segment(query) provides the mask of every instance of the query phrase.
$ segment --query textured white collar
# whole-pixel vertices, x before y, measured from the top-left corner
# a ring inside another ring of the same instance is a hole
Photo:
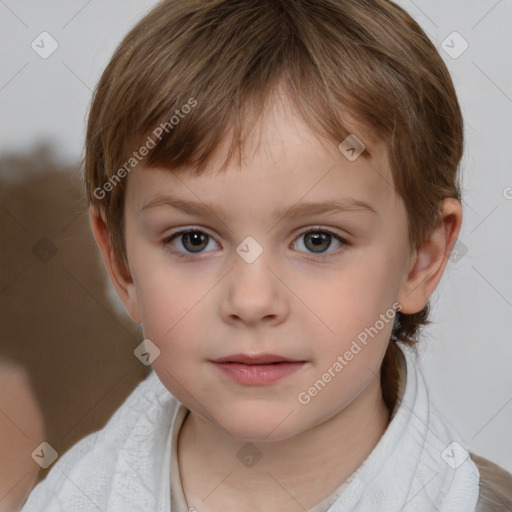
[[[188,410],[170,394],[153,371],[136,388],[111,418],[104,428],[84,438],[56,461],[48,476],[35,487],[21,512],[59,511],[94,512],[169,512],[171,508],[170,474],[172,454],[176,456],[174,440]],[[408,347],[399,345],[405,357],[406,379],[401,398],[387,429],[374,449],[355,473],[339,489],[339,495],[327,510],[333,512],[474,512],[479,492],[479,471],[469,456],[467,446],[448,421],[442,417],[430,403],[424,377]]]
[[[322,505],[314,507],[315,512],[320,509],[331,512],[435,512],[474,512],[479,492],[479,471],[469,456],[465,443],[449,422],[439,414],[429,401],[428,392],[424,377],[416,359],[415,352],[404,344],[398,343],[403,357],[399,366],[400,374],[399,396],[394,408],[392,418],[385,432],[374,449],[360,467],[352,474],[348,480],[323,501]],[[182,405],[173,420],[172,447],[176,446],[177,433],[187,411]],[[175,478],[173,502],[183,506],[185,502],[179,479]],[[173,457],[172,471],[178,472],[177,457]]]
[[[398,342],[406,361],[405,389],[388,427],[376,446],[355,474],[343,493],[330,508],[328,512],[366,512],[370,511],[387,512],[474,512],[479,492],[479,471],[469,456],[469,450],[455,429],[430,403],[427,387],[421,369],[416,361],[415,352],[403,344]]]

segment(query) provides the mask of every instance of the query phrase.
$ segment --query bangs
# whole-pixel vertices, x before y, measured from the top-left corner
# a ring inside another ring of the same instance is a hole
[[[277,92],[286,93],[298,113],[312,130],[337,145],[353,132],[346,123],[347,118],[358,119],[367,129],[354,134],[366,145],[372,131],[384,138],[393,125],[395,97],[389,95],[388,80],[382,80],[382,72],[370,74],[367,69],[382,69],[383,54],[371,44],[364,24],[340,22],[338,11],[329,12],[329,5],[316,6],[314,2],[295,11],[292,4],[283,7],[279,2],[263,2],[250,8],[242,2],[197,3],[197,11],[179,13],[178,3],[172,24],[162,22],[157,10],[152,15],[151,37],[141,28],[135,28],[123,44],[130,51],[117,52],[113,59],[117,86],[111,86],[106,102],[111,103],[109,132],[105,133],[105,153],[113,158],[106,169],[110,177],[132,153],[145,145],[149,146],[144,166],[177,169],[187,167],[200,175],[222,143],[228,140],[228,154],[224,166],[237,156],[240,162],[243,145],[251,129],[262,116],[268,103]],[[134,74],[131,65],[136,56],[139,69],[144,62],[141,73]],[[348,37],[355,41],[350,45],[338,44]],[[369,157],[369,151],[365,150],[362,156]]]

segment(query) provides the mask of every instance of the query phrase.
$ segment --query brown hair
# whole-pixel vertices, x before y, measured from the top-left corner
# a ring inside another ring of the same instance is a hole
[[[403,199],[408,216],[409,246],[417,249],[433,230],[445,198],[461,199],[457,172],[463,149],[463,122],[454,87],[448,71],[436,49],[419,25],[400,7],[388,0],[166,0],[156,5],[124,38],[100,79],[90,108],[85,151],[85,183],[88,202],[104,210],[115,255],[126,265],[123,222],[125,177],[143,155],[145,166],[160,166],[178,172],[185,167],[200,176],[223,140],[231,141],[225,165],[236,153],[240,157],[248,129],[260,116],[268,99],[279,84],[284,84],[291,100],[306,123],[325,138],[338,144],[352,132],[340,120],[344,111],[365,124],[387,145],[395,191]],[[397,313],[393,334],[382,368],[384,401],[391,406],[396,395],[396,340],[412,345],[417,341],[420,328],[429,323],[429,303],[423,310],[414,314]]]

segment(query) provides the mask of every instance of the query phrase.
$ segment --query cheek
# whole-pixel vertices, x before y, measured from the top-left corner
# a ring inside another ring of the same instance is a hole
[[[162,269],[148,264],[134,272],[134,281],[137,292],[137,300],[142,322],[144,337],[148,338],[158,346],[162,353],[176,352],[193,347],[193,340],[189,339],[193,331],[191,325],[197,324],[197,306],[200,295],[188,286],[185,280],[167,269]]]
[[[380,268],[377,262],[363,261],[336,275],[319,288],[317,282],[309,284],[308,301],[304,301],[319,319],[322,331],[334,340],[347,340],[358,335],[362,330],[372,325],[391,307],[395,300],[397,287],[395,283],[396,279],[390,278],[391,272],[380,263]]]
[[[302,393],[296,397],[303,414],[310,418],[329,418],[351,403],[368,385],[378,375],[394,323],[395,313],[392,299],[388,300],[384,292],[380,298],[376,292],[374,280],[368,279],[368,273],[359,275],[352,272],[351,279],[367,285],[360,288],[360,294],[343,294],[343,287],[338,288],[340,299],[330,301],[326,298],[318,302],[319,315],[335,334],[324,329],[327,334],[319,336],[311,330],[312,339],[316,339],[315,348],[316,363],[314,370],[303,383],[303,387],[298,391]]]
[[[160,354],[153,364],[154,369],[173,392],[179,393],[179,388],[175,388],[173,377],[179,382],[189,377],[191,364],[196,364],[201,351],[201,342],[207,334],[202,332],[205,316],[204,308],[208,298],[204,297],[205,289],[198,287],[185,273],[180,272],[161,261],[151,261],[149,257],[144,260],[135,258],[132,273],[137,293],[137,299],[142,321],[143,337],[149,339],[160,349]]]
[[[315,323],[318,328],[317,333],[310,329],[310,336],[317,341],[315,352],[318,359],[318,379],[331,368],[336,377],[325,376],[332,381],[327,387],[331,390],[323,394],[325,399],[339,397],[334,390],[338,388],[345,397],[355,393],[379,368],[392,332],[395,316],[393,305],[396,299],[396,286],[393,277],[393,268],[386,267],[386,259],[377,251],[374,257],[359,258],[350,265],[350,270],[337,274],[331,281],[326,281],[321,290],[313,282],[309,285],[312,308],[321,321]],[[342,357],[343,370],[336,372],[341,366],[332,367],[338,360],[338,356]]]

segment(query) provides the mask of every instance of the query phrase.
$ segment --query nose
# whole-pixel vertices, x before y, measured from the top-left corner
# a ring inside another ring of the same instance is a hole
[[[233,325],[245,324],[254,326],[261,323],[277,325],[285,321],[289,313],[289,307],[288,290],[279,277],[279,273],[263,252],[255,261],[249,262],[237,255],[234,258],[233,267],[226,277],[224,294],[220,306],[220,313],[224,321]]]

